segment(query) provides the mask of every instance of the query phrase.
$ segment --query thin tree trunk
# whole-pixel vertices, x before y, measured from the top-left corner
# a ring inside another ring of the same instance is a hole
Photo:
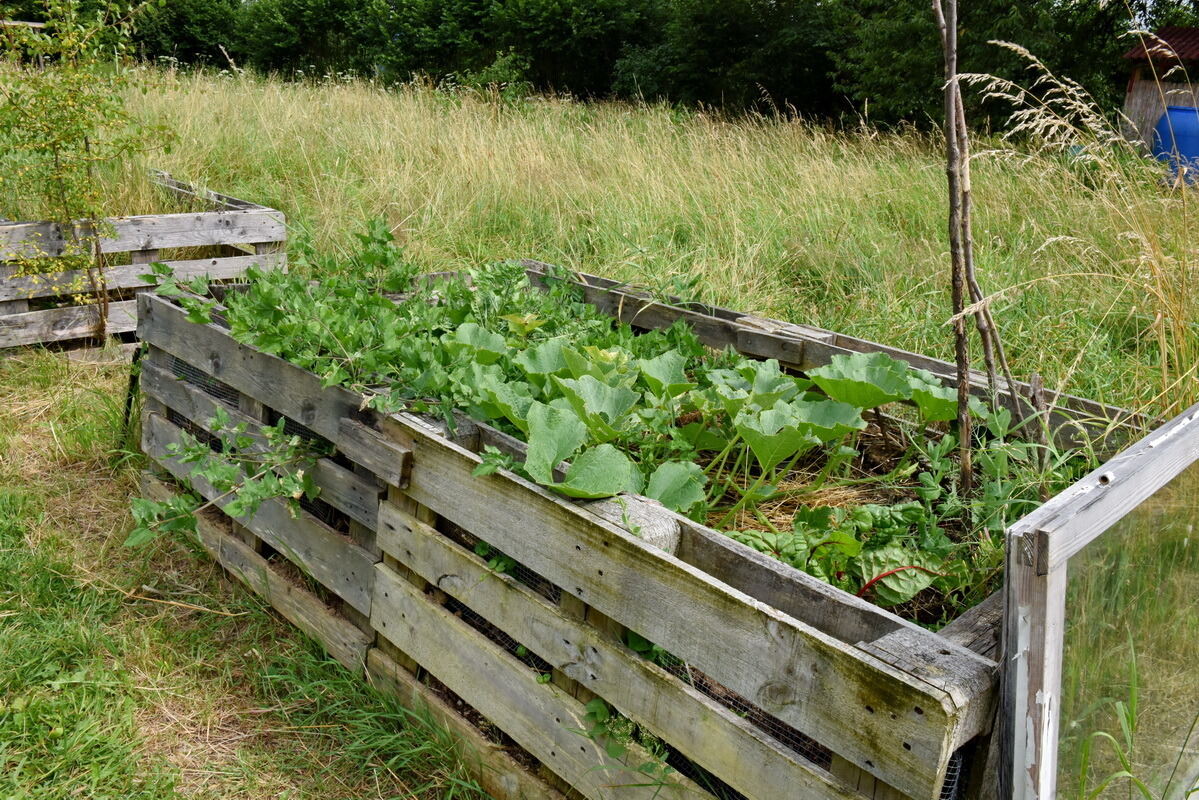
[[[944,9],[940,0],[933,0],[933,10],[941,35],[945,60],[945,110],[946,170],[949,193],[949,234],[953,320],[958,387],[957,423],[959,436],[960,484],[962,492],[970,492],[973,486],[971,417],[969,407],[970,391],[970,367],[966,323],[962,313],[965,306],[966,284],[965,255],[962,239],[963,225],[962,157],[958,127],[957,36],[957,0],[947,0]]]

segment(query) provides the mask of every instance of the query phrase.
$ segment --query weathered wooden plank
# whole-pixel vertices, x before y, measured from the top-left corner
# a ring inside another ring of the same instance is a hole
[[[914,797],[934,795],[952,750],[981,731],[962,725],[977,720],[971,705],[989,703],[989,697],[962,697],[962,674],[989,671],[983,659],[951,652],[957,666],[941,687],[931,685],[927,676],[910,676],[726,585],[643,542],[617,526],[589,514],[506,471],[477,479],[470,474],[480,459],[474,454],[427,434],[400,414],[392,418],[412,431],[414,468],[407,494],[461,527],[492,536],[491,544],[578,597],[583,601],[688,661],[724,685]],[[703,619],[707,636],[692,636],[695,619]]]
[[[405,706],[428,713],[432,720],[448,730],[462,742],[459,754],[468,770],[490,797],[500,800],[564,800],[563,795],[547,785],[519,764],[503,749],[486,739],[476,728],[409,672],[376,648],[371,648],[367,655],[367,675],[372,684],[381,690],[396,695]]]
[[[89,292],[87,271],[73,270],[5,277],[0,267],[0,301],[20,300]],[[213,280],[227,280],[242,276],[248,268],[256,265],[264,270],[282,268],[286,263],[286,256],[282,252],[260,255],[219,258],[163,261],[181,280],[203,275]],[[103,271],[105,287],[109,290],[140,288],[152,285],[139,277],[147,272],[146,262],[106,267]]]
[[[248,435],[261,440],[261,424],[257,419],[234,408],[179,378],[159,365],[151,358],[142,362],[141,387],[146,394],[157,399],[206,431],[213,432],[212,419],[220,408],[228,415],[233,425],[244,424]],[[381,492],[376,483],[368,477],[358,475],[327,458],[318,458],[308,468],[313,481],[320,489],[320,499],[341,511],[351,518],[373,529],[377,521],[377,509]]]
[[[364,466],[390,485],[403,489],[407,487],[412,464],[411,451],[391,441],[381,433],[356,420],[346,417],[339,421],[337,441],[338,446],[348,457]]]
[[[997,660],[998,650],[1004,610],[1003,590],[999,590],[977,605],[967,611],[938,632],[938,636],[992,660]]]
[[[108,319],[102,330],[98,330],[100,308],[96,305],[73,306],[6,315],[0,315],[0,347],[12,347],[115,334],[134,330],[136,326],[136,301],[131,300],[108,303]]]
[[[697,763],[749,797],[783,797],[796,792],[806,798],[848,798],[853,796],[820,769],[795,755],[740,716],[562,610],[510,577],[490,571],[479,559],[432,528],[384,502],[379,533],[380,546],[437,587],[468,606],[482,610],[488,620],[567,675],[667,741]]]
[[[146,293],[138,297],[138,338],[203,369],[210,375],[300,423],[337,445],[342,417],[357,417],[362,402],[359,395],[338,387],[322,387],[319,377],[281,359],[241,345],[215,324],[194,324],[187,321],[185,313],[164,299]]]
[[[1015,523],[1012,529],[1023,535],[1033,531],[1036,541],[1035,564],[1039,574],[1045,574],[1064,565],[1067,560],[1180,473],[1199,458],[1199,403],[1115,456],[1104,464]]]
[[[376,595],[372,623],[380,633],[418,661],[428,671],[567,782],[592,800],[623,798],[683,798],[701,790],[677,774],[665,778],[662,785],[646,786],[646,776],[635,771],[635,766],[648,758],[634,746],[630,746],[630,767],[608,757],[601,742],[594,741],[580,732],[589,729],[584,706],[551,684],[539,684],[535,673],[447,610],[430,602],[430,598],[382,563],[376,567]]]
[[[267,207],[210,190],[175,178],[165,171],[159,170],[151,170],[151,176],[154,182],[174,193],[182,196],[195,198],[229,210],[266,209]]]
[[[1007,541],[1006,584],[1001,711],[999,797],[1014,800],[1050,800],[1056,797],[1058,734],[1061,697],[1061,675],[1065,621],[1066,570],[1064,566],[1042,576],[1035,567],[1035,539],[1033,535],[1009,532]]]
[[[199,541],[210,556],[264,599],[284,617],[306,634],[320,643],[333,658],[352,671],[361,672],[365,666],[366,653],[374,639],[336,613],[308,591],[292,582],[272,568],[268,561],[226,530],[228,519],[211,510],[197,516],[196,530]],[[176,495],[178,491],[146,474],[142,482],[143,495],[151,499],[163,500]]]
[[[118,217],[105,220],[112,228],[99,241],[101,253],[117,253],[137,250],[275,241],[287,239],[283,212],[267,209],[249,209]],[[73,233],[65,236],[59,224],[46,222],[24,222],[0,224],[0,260],[59,256],[74,238]]]
[[[253,517],[237,519],[266,542],[359,612],[369,614],[374,573],[372,568],[377,559],[344,536],[303,511],[292,517],[287,506],[276,498],[263,502]],[[205,499],[214,501],[218,507],[225,507],[232,498],[221,496],[203,477],[192,475],[192,465],[181,463],[169,455],[167,448],[169,444],[181,441],[181,430],[156,413],[143,414],[142,437],[143,451],[178,479],[186,481]]]

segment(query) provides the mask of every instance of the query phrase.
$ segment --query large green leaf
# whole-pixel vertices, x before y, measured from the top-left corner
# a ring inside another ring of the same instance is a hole
[[[561,482],[547,484],[555,490],[570,497],[594,499],[613,496],[622,492],[639,492],[643,483],[643,477],[639,469],[627,455],[609,444],[602,444],[583,451],[573,460],[569,469]]]
[[[639,361],[638,366],[645,383],[654,395],[665,398],[673,398],[695,387],[695,383],[688,381],[685,373],[686,357],[676,350],[670,350],[654,358]]]
[[[947,421],[955,418],[957,411],[957,389],[945,386],[929,371],[911,369],[907,377],[912,390],[911,398],[918,408],[922,420],[926,422]]]
[[[789,406],[793,413],[798,428],[811,434],[823,443],[838,439],[856,430],[864,429],[867,424],[862,417],[859,409],[849,404],[833,400],[800,400],[792,401]]]
[[[780,402],[775,407],[755,414],[746,410],[735,420],[735,428],[748,445],[764,471],[773,470],[781,461],[819,445],[821,441],[805,429],[801,429],[794,413],[789,406]]]
[[[638,393],[628,388],[611,386],[590,375],[584,375],[578,379],[552,377],[563,395],[586,425],[592,436],[598,442],[610,441],[619,433],[618,424],[641,397]]]
[[[813,384],[809,381],[783,373],[777,360],[771,359],[762,361],[747,359],[735,369],[748,383],[753,403],[761,408],[769,408],[779,400],[788,401]]]
[[[471,358],[481,364],[494,364],[508,351],[504,336],[490,332],[476,323],[468,322],[461,325],[451,334],[443,334],[442,341],[448,353],[455,358]]]
[[[587,439],[587,427],[572,410],[553,407],[534,401],[527,411],[528,433],[528,447],[524,469],[536,481],[543,484],[552,484],[554,480],[553,470],[561,462],[569,458]]]
[[[877,549],[863,551],[855,562],[864,587],[874,581],[868,591],[880,606],[892,606],[905,602],[933,584],[940,571],[941,562],[896,543],[892,543]]]
[[[529,427],[526,419],[530,406],[535,402],[531,395],[527,384],[504,381],[498,366],[481,366],[472,362],[466,374],[472,382],[471,388],[479,399],[481,408],[493,419],[506,418],[525,434],[529,434]]]
[[[650,477],[645,493],[649,497],[656,499],[669,509],[685,513],[698,503],[705,499],[704,487],[708,481],[702,469],[696,463],[672,461],[661,464]]]
[[[520,352],[514,359],[515,363],[520,366],[531,380],[537,380],[539,385],[543,385],[547,375],[564,372],[567,366],[563,353],[563,343],[561,339],[550,339],[533,347],[528,348]]]
[[[912,388],[908,381],[906,364],[882,353],[856,353],[851,355],[834,355],[828,365],[808,371],[808,375],[830,398],[846,403],[860,409],[876,408],[887,403],[911,398]]]

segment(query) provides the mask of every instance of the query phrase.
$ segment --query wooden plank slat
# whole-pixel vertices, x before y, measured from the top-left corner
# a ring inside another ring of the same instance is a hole
[[[339,420],[337,441],[339,448],[354,460],[369,469],[380,478],[391,485],[402,489],[407,487],[412,464],[411,451],[391,441],[387,437],[356,420],[346,417]]]
[[[937,633],[939,637],[967,648],[991,660],[997,660],[997,656],[1002,625],[1004,607],[1002,589],[995,592],[982,602],[967,611]]]
[[[338,444],[341,418],[358,416],[362,397],[340,387],[322,387],[319,377],[281,359],[241,345],[215,324],[195,324],[187,322],[185,313],[163,298],[143,293],[138,299],[138,336],[144,341],[201,368],[210,375],[300,423],[324,438]]]
[[[466,765],[467,769],[489,795],[497,800],[564,800],[563,795],[550,787],[519,764],[505,751],[482,735],[479,730],[405,669],[377,648],[371,648],[367,655],[367,676],[373,686],[397,696],[405,706],[428,713],[432,719],[460,739],[463,745],[459,753]]]
[[[23,300],[67,294],[87,293],[87,271],[76,270],[5,277],[0,266],[0,301]],[[162,262],[174,270],[177,278],[184,279],[205,275],[213,280],[227,280],[242,276],[249,267],[257,265],[262,269],[277,269],[286,265],[286,256],[282,252],[261,255],[187,260],[170,260]],[[110,266],[104,269],[105,285],[108,290],[139,288],[151,285],[139,277],[147,272],[146,262],[135,264]]]
[[[286,240],[286,228],[283,212],[267,209],[248,209],[187,213],[131,216],[111,218],[105,221],[111,225],[110,235],[100,238],[100,252],[117,253],[137,250],[276,241]],[[60,255],[70,240],[56,223],[40,222],[0,223],[0,260],[54,256]]]
[[[602,745],[579,732],[589,729],[584,706],[551,684],[538,684],[537,674],[442,607],[382,563],[376,567],[376,599],[371,619],[379,633],[394,643],[486,718],[500,725],[508,735],[576,789],[592,800],[694,798],[700,790],[683,777],[672,774],[659,786],[646,786],[646,776],[632,768],[646,757],[635,745],[630,747],[631,767],[609,759]]]
[[[934,686],[929,676],[912,676],[722,584],[681,561],[657,550],[620,528],[583,511],[505,470],[479,479],[471,475],[479,456],[425,433],[399,414],[395,423],[409,427],[415,445],[409,496],[476,535],[488,532],[489,543],[597,609],[695,665],[717,681],[914,797],[934,796],[952,750],[981,731],[967,726],[978,722],[975,705],[989,705],[988,695],[971,696],[979,674],[989,675],[991,666],[983,659],[947,646],[953,665]],[[691,634],[696,619],[702,619],[707,636]]]
[[[103,330],[98,332],[99,307],[95,305],[74,306],[6,315],[0,315],[0,348],[22,346],[121,333],[134,330],[136,326],[136,300],[108,303],[108,319]]]
[[[360,613],[369,615],[375,557],[306,512],[300,511],[294,519],[285,504],[276,498],[263,502],[251,518],[237,520]],[[232,498],[223,497],[202,477],[192,475],[192,465],[182,463],[168,454],[167,445],[180,442],[182,431],[157,413],[143,414],[142,437],[143,451],[178,479],[189,482],[198,494],[224,508]]]
[[[822,770],[799,757],[735,713],[567,613],[510,577],[490,571],[479,559],[432,528],[386,502],[382,507],[379,543],[383,549],[437,587],[472,608],[481,609],[491,623],[639,723],[748,797],[784,797],[798,791],[804,798],[849,798],[854,797]]]
[[[1199,404],[1196,404],[1111,459],[1013,524],[1012,530],[1024,535],[1032,532],[1036,540],[1036,569],[1041,576],[1064,565],[1067,560],[1189,466],[1199,459]]]
[[[210,556],[264,599],[285,618],[309,636],[319,642],[333,658],[352,671],[361,672],[365,666],[366,653],[373,640],[306,590],[292,582],[272,568],[268,561],[246,544],[238,540],[227,530],[228,519],[211,510],[197,516],[196,528],[198,539]],[[177,491],[147,474],[143,476],[142,487],[144,495],[150,499],[163,500],[176,495]]]
[[[263,209],[268,207],[210,190],[175,178],[165,171],[159,170],[150,170],[151,176],[155,183],[176,194],[203,200],[207,202],[230,210]]]
[[[234,425],[245,424],[248,435],[260,438],[260,423],[252,417],[224,403],[200,389],[178,378],[150,358],[142,362],[141,387],[146,394],[160,401],[206,431],[212,432],[211,420],[218,408],[223,409]],[[373,529],[377,522],[378,502],[382,494],[376,483],[368,477],[355,474],[327,458],[319,458],[309,467],[312,480],[320,489],[319,499],[338,509],[351,518]]]

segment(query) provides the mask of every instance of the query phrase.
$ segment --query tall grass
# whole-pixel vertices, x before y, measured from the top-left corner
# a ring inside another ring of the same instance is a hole
[[[307,236],[323,251],[345,247],[366,217],[386,218],[417,263],[432,270],[505,257],[533,257],[659,287],[695,274],[705,299],[855,334],[946,358],[951,354],[942,154],[936,141],[918,132],[836,131],[800,121],[765,117],[730,119],[664,107],[533,98],[512,102],[477,94],[445,94],[418,85],[391,91],[365,82],[289,83],[244,75],[147,71],[148,92],[130,97],[137,112],[178,132],[172,152],[151,155],[151,161],[179,175],[287,211],[295,235]],[[1144,244],[1127,233],[1151,228],[1171,255],[1189,242],[1178,196],[1139,179],[1121,197],[1107,198],[1092,185],[1087,166],[1060,156],[1032,160],[979,158],[975,165],[975,234],[980,276],[986,292],[1019,286],[994,306],[1018,375],[1040,372],[1051,386],[1112,403],[1163,411],[1174,404],[1179,386],[1163,396],[1159,311],[1141,288]],[[130,173],[113,183],[114,210],[144,211],[158,202]],[[1130,227],[1129,207],[1143,220]]]
[[[1193,537],[1199,517],[1193,499],[1199,484],[1199,467],[1193,466],[1071,559],[1066,602],[1067,624],[1063,670],[1063,690],[1058,791],[1063,798],[1123,797],[1150,800],[1183,798],[1199,779],[1199,612],[1194,599],[1199,590],[1199,544]]]

